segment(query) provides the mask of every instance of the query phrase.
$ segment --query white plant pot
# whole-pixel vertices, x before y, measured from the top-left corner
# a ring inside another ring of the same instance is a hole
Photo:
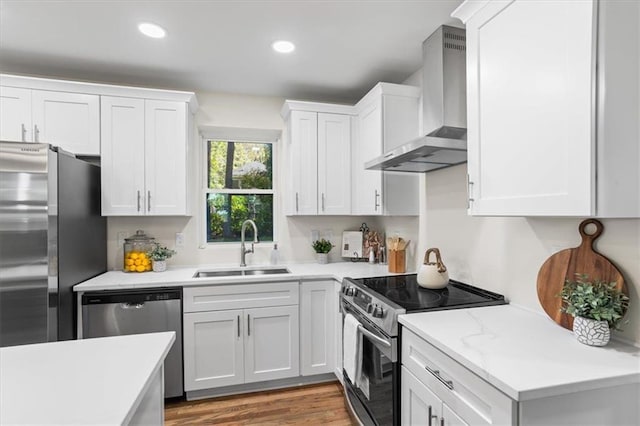
[[[326,253],[317,253],[317,262],[320,264],[327,264],[328,262],[328,254]]]
[[[156,272],[162,272],[166,270],[167,266],[166,260],[162,260],[158,261],[154,260],[153,263],[153,271]]]
[[[604,346],[610,341],[610,329],[607,321],[599,321],[578,316],[575,316],[573,324],[573,331],[578,341],[581,343],[592,346]]]

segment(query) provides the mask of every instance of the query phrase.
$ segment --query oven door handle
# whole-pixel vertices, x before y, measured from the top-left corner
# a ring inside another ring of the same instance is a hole
[[[377,343],[387,348],[391,348],[391,343],[379,337],[365,328],[361,325],[358,325],[358,329],[361,333]]]

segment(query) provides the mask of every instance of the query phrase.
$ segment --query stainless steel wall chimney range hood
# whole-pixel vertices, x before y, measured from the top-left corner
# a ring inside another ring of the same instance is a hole
[[[365,164],[365,169],[407,172],[427,172],[467,162],[466,99],[466,37],[464,29],[447,26],[442,26],[423,42],[423,127],[427,132],[426,136],[415,139]]]

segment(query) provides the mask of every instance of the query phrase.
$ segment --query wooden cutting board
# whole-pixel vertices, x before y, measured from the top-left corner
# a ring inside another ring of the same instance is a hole
[[[582,238],[581,244],[577,247],[560,251],[549,257],[540,268],[537,279],[537,290],[538,298],[545,312],[557,323],[563,327],[572,330],[573,317],[561,312],[562,299],[556,296],[562,291],[565,280],[575,280],[576,273],[588,275],[590,281],[597,279],[608,282],[616,282],[619,289],[628,296],[628,290],[622,274],[609,259],[594,250],[593,245],[596,239],[602,234],[604,227],[600,221],[593,219],[586,219],[579,226],[579,231]],[[585,228],[590,224],[595,225],[596,229],[593,234],[587,234]]]

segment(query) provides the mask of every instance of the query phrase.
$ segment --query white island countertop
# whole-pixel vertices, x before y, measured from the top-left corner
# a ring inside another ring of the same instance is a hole
[[[0,425],[30,424],[87,425],[91,424],[112,425],[126,424],[130,421],[175,339],[175,332],[159,333],[56,342],[0,348]]]
[[[409,314],[400,316],[399,321],[402,325],[427,341],[516,401],[521,401],[623,384],[640,383],[640,349],[613,340],[605,347],[592,347],[579,343],[571,331],[563,328],[545,316],[513,305],[484,307]]]
[[[194,286],[224,284],[291,281],[309,279],[334,279],[340,281],[345,277],[360,278],[387,275],[395,275],[388,272],[388,265],[372,264],[361,262],[337,262],[326,264],[309,263],[274,265],[250,265],[244,269],[267,268],[287,268],[291,273],[244,276],[238,276],[199,278],[194,278],[194,274],[199,270],[219,270],[240,269],[237,264],[231,265],[203,265],[191,267],[176,267],[168,269],[164,272],[127,273],[119,271],[110,271],[79,284],[74,287],[75,292],[128,289],[171,286]]]

